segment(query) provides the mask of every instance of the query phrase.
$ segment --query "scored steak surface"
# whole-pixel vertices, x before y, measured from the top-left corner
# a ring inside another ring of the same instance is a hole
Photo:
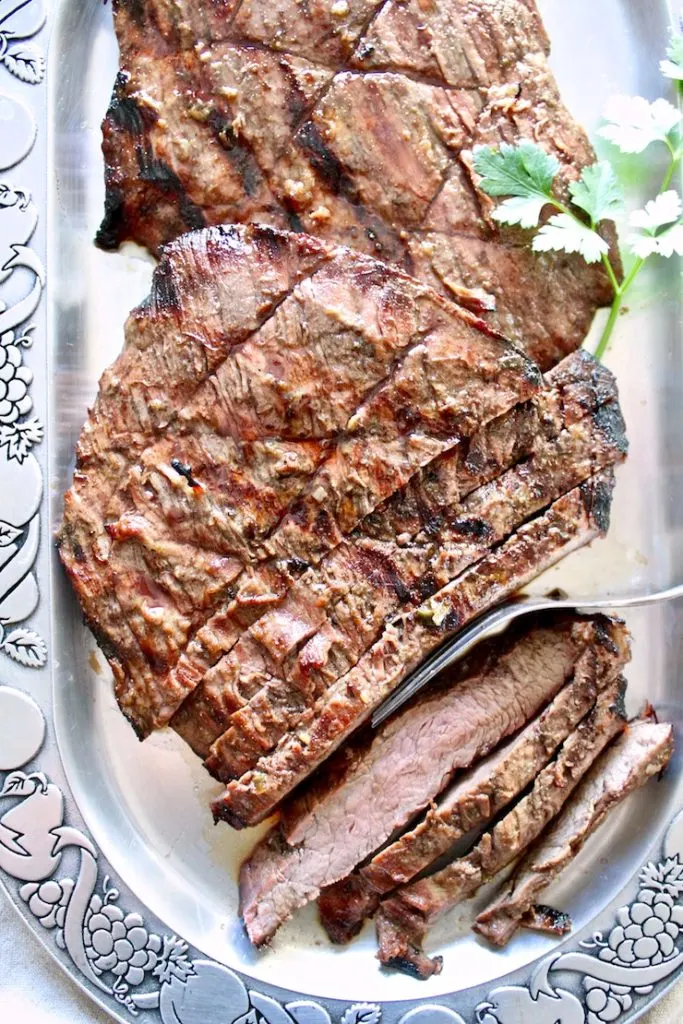
[[[536,366],[471,315],[415,280],[368,257],[305,237],[261,227],[208,228],[170,244],[155,274],[151,298],[129,316],[124,351],[102,378],[98,395],[79,442],[73,486],[67,494],[59,550],[87,617],[115,672],[118,701],[141,735],[165,723],[206,672],[262,612],[280,601],[293,582],[337,546],[365,517],[436,457],[453,450],[487,423],[540,392],[543,382]]]
[[[231,648],[229,626],[222,624],[225,653],[208,672],[174,717],[171,724],[206,761],[208,768],[223,780],[246,771],[338,677],[348,671],[379,634],[387,618],[400,609],[418,604],[533,512],[601,466],[620,459],[625,443],[613,377],[583,353],[568,357],[546,377],[545,386],[533,399],[493,420],[465,443],[436,458],[362,521],[334,550],[291,585],[282,602],[271,610],[261,603],[262,614]],[[200,654],[202,630],[191,645]]]
[[[498,226],[491,216],[493,203],[480,189],[472,165],[473,146],[533,139],[560,161],[560,194],[595,157],[586,136],[563,105],[548,64],[549,42],[533,0],[344,0],[340,3],[251,0],[198,4],[191,0],[114,0],[115,20],[122,65],[104,127],[106,214],[97,241],[109,249],[130,238],[154,250],[185,231],[223,222],[257,222],[308,233],[377,256],[424,280],[450,298],[486,313],[491,324],[534,357],[544,370],[581,344],[597,307],[611,302],[611,287],[600,265],[590,267],[578,255],[531,253],[526,232]]]
[[[557,561],[603,534],[608,527],[614,476],[612,468],[599,471],[516,530],[508,539],[446,585],[418,609],[399,615],[388,624],[380,637],[353,667],[322,695],[301,725],[288,732],[271,752],[264,755],[250,771],[229,783],[223,795],[213,802],[214,815],[238,827],[257,824],[271,814],[283,798],[327,758],[360,726],[411,670],[449,635],[494,604],[515,592]]]
[[[224,782],[252,768],[263,751],[273,747],[301,713],[311,707],[316,697],[354,665],[376,639],[388,618],[421,602],[424,596],[423,580],[429,579],[434,590],[441,587],[480,559],[491,547],[502,542],[516,527],[598,469],[621,459],[623,431],[617,410],[600,408],[599,412],[580,421],[547,443],[539,442],[531,457],[470,493],[461,504],[445,514],[443,527],[420,532],[409,546],[404,535],[400,546],[364,544],[360,555],[377,556],[375,565],[361,565],[340,595],[329,615],[303,646],[244,707],[231,716],[229,729],[213,744],[205,765]],[[296,611],[283,607],[288,630],[299,638],[304,631],[292,628],[302,595],[290,592]],[[337,580],[317,577],[308,584],[313,593],[329,593]],[[252,629],[268,644],[274,640],[261,618]],[[381,575],[382,555],[390,557],[394,571]]]

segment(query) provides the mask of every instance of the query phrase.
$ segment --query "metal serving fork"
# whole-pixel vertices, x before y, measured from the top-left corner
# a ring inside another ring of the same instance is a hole
[[[593,599],[583,599],[562,594],[556,596],[518,595],[478,617],[471,624],[440,647],[413,672],[401,684],[375,711],[372,717],[372,724],[375,728],[417,693],[440,672],[461,658],[483,639],[504,630],[512,621],[526,614],[551,609],[564,609],[582,612],[617,609],[660,603],[683,597],[683,583],[662,591],[639,595]]]

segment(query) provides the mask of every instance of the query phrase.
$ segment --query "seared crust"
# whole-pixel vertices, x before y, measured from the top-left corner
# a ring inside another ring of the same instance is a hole
[[[261,758],[254,769],[228,785],[223,795],[213,803],[214,815],[240,828],[263,821],[287,794],[343,743],[412,669],[446,637],[498,601],[519,589],[561,558],[606,532],[614,482],[612,470],[601,471],[551,505],[547,511],[520,527],[508,540],[459,576],[418,609],[395,618],[356,666],[326,692],[300,727],[283,738],[273,752]]]
[[[354,0],[336,5],[314,0],[303,8],[293,1],[252,0],[208,5],[162,0],[120,0],[114,5],[122,65],[103,127],[107,206],[97,242],[107,249],[130,237],[155,251],[182,232],[212,224],[253,221],[309,233],[380,257],[418,276],[448,297],[487,314],[490,323],[528,351],[544,370],[581,344],[597,307],[611,301],[611,287],[601,266],[588,267],[579,256],[531,253],[525,232],[500,226],[491,218],[492,202],[479,188],[472,166],[473,146],[533,138],[561,161],[560,194],[595,157],[585,134],[563,106],[547,62],[548,40],[533,0],[437,0],[428,6],[416,0]]]
[[[437,456],[455,448],[489,421],[532,397],[543,385],[537,367],[472,316],[405,275],[370,258],[302,236],[253,226],[209,229],[185,236],[170,246],[156,272],[151,296],[127,321],[125,350],[106,372],[78,446],[74,485],[67,494],[59,548],[89,622],[115,670],[118,701],[141,735],[166,723],[205,672],[261,613],[278,601],[307,564],[316,564],[383,501]]]
[[[250,575],[228,610],[217,612],[195,636],[172,672],[202,679],[175,715],[171,724],[204,759],[216,741],[221,746],[211,754],[210,769],[224,776],[238,772],[242,740],[218,738],[233,726],[242,732],[246,757],[267,751],[288,726],[288,717],[299,714],[356,662],[392,611],[418,603],[434,592],[459,560],[462,566],[495,541],[495,529],[502,536],[525,516],[520,509],[526,499],[529,513],[591,471],[581,449],[593,467],[621,458],[625,447],[613,376],[585,353],[575,353],[547,375],[544,389],[530,401],[489,422],[467,441],[433,460],[369,515],[315,568],[298,561],[295,574],[272,562]],[[536,474],[546,475],[536,495],[522,482],[518,501],[513,500],[514,476],[499,488],[480,492],[477,506],[473,492],[535,452]],[[504,500],[506,492],[512,497],[507,521],[500,508],[493,532],[483,520],[477,528],[475,512],[490,518],[495,494]],[[450,545],[452,555],[440,558],[441,545]],[[589,434],[596,443],[584,444]],[[234,750],[235,764],[227,762]]]
[[[358,661],[378,636],[385,622],[400,611],[419,605],[425,597],[425,584],[437,591],[502,541],[518,526],[593,473],[621,460],[623,429],[613,429],[611,407],[603,407],[547,442],[539,438],[529,458],[471,492],[461,503],[442,510],[442,525],[436,519],[413,537],[397,531],[402,540],[376,542],[366,539],[339,545],[330,557],[291,588],[283,604],[270,616],[262,617],[211,673],[213,697],[218,705],[219,681],[227,681],[230,695],[249,693],[254,642],[272,654],[271,675],[241,708],[231,695],[225,733],[214,741],[204,765],[223,782],[240,776],[254,766],[261,755],[273,747],[315,700]],[[316,595],[314,613],[306,615],[306,597]],[[325,598],[332,604],[325,616]]]

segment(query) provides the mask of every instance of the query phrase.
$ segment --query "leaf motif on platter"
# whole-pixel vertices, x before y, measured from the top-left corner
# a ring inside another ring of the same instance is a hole
[[[18,538],[20,537],[22,532],[21,529],[15,527],[1,520],[0,521],[0,548],[9,546]]]
[[[2,789],[0,792],[0,797],[9,796],[20,796],[31,795],[36,789],[36,777],[27,775],[21,771],[13,772],[6,776]]]
[[[363,1003],[353,1005],[346,1010],[341,1019],[341,1024],[379,1024],[381,1017],[381,1009],[377,1004]]]
[[[14,630],[5,638],[0,647],[3,652],[9,655],[12,659],[25,667],[37,668],[45,666],[47,659],[47,647],[44,641],[35,631],[21,627]]]
[[[46,67],[45,60],[41,52],[34,46],[27,46],[22,48],[9,51],[4,55],[3,62],[6,68],[21,81],[27,84],[39,84],[44,79]]]
[[[34,417],[29,420],[9,425],[0,425],[0,448],[7,446],[7,458],[16,459],[21,465],[24,461],[34,445],[42,441],[44,434],[44,427],[38,418]]]

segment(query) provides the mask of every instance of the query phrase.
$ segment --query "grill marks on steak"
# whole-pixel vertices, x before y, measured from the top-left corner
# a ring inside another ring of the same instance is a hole
[[[316,561],[418,468],[490,419],[537,391],[541,380],[533,364],[416,281],[349,250],[327,250],[314,241],[255,227],[205,231],[173,244],[157,272],[152,299],[130,315],[125,351],[103,378],[98,398],[80,442],[75,485],[66,497],[61,553],[89,618],[115,666],[119,702],[142,734],[168,720],[196,678],[171,671],[187,644],[249,564],[273,558]],[[198,547],[196,572],[187,570],[187,544]],[[277,574],[267,567],[261,590],[268,593]],[[285,571],[281,591],[293,580]],[[192,599],[184,592],[189,575]],[[260,603],[247,594],[246,605]]]
[[[135,718],[136,695],[127,676],[139,674],[141,686],[150,685],[154,672],[118,605],[108,561],[111,544],[104,523],[121,515],[117,496],[131,465],[155,436],[174,429],[176,414],[235,346],[244,342],[273,312],[298,281],[310,275],[329,255],[329,250],[313,239],[279,234],[260,228],[228,228],[186,237],[169,247],[155,273],[150,299],[128,317],[125,349],[101,378],[98,394],[78,443],[74,484],[65,497],[65,515],[60,537],[61,554],[87,617],[117,676],[118,697]],[[141,707],[138,728],[144,732],[146,711]]]
[[[438,315],[417,326],[426,333],[424,341],[413,345],[347,421],[299,496],[289,506],[269,534],[259,537],[235,551],[247,573],[236,582],[237,592],[234,597],[238,610],[246,607],[248,617],[282,595],[293,580],[289,564],[316,563],[329,551],[374,507],[408,480],[418,468],[452,447],[481,424],[515,403],[517,396],[533,393],[539,382],[533,366],[510,351],[501,366],[501,342],[486,337],[480,345],[478,334],[463,321],[458,332],[447,315],[441,323]],[[201,507],[195,502],[191,521],[201,521]],[[245,626],[244,620],[236,615],[238,633]],[[260,496],[255,488],[252,499],[259,505]],[[271,504],[269,524],[273,526],[274,511]],[[262,569],[254,563],[266,562]]]
[[[548,54],[550,45],[534,1],[526,0],[513,6],[495,2],[451,3],[446,0],[435,0],[426,19],[423,7],[415,0],[390,0],[380,7],[354,54],[354,61],[366,69],[397,68],[444,81],[454,87],[463,86],[473,82],[481,86],[490,86],[534,49]]]
[[[425,571],[414,587],[403,580],[411,565],[415,576],[447,519],[454,517],[460,498],[561,433],[593,413],[603,423],[590,428],[601,434],[609,422],[605,411],[617,400],[613,376],[583,352],[567,358],[547,376],[545,388],[529,403],[519,405],[479,430],[472,438],[433,461],[373,512],[315,569],[310,569],[296,581],[289,562],[260,566],[256,575],[247,576],[227,614],[221,611],[196,636],[173,673],[190,672],[186,690],[205,677],[173,718],[173,725],[200,756],[207,757],[211,745],[229,724],[229,716],[250,700],[269,696],[264,709],[267,714],[271,699],[287,714],[288,692],[292,712],[352,665],[367,642],[368,628],[358,609],[388,590],[384,600],[413,601],[415,589],[421,599],[439,586]],[[602,453],[620,444],[617,412],[612,439],[596,446]],[[235,644],[243,628],[260,615],[259,621]],[[373,608],[371,619],[381,623],[382,608]],[[426,540],[417,550],[414,541],[423,532]],[[268,742],[265,731],[261,748]]]
[[[563,744],[555,760],[539,773],[530,792],[511,809],[489,832],[485,833],[470,852],[434,874],[400,889],[382,903],[376,917],[379,948],[378,957],[382,963],[422,978],[441,972],[441,957],[429,959],[422,951],[423,940],[428,930],[442,914],[473,894],[484,883],[509,864],[535,840],[563,806],[580,780],[600,753],[625,726],[622,701],[625,684],[620,680],[601,694],[595,707]]]
[[[435,691],[413,704],[376,733],[365,734],[352,741],[325,765],[325,771],[284,807],[282,820],[244,865],[241,877],[242,912],[251,940],[261,945],[295,909],[316,896],[321,889],[342,877],[429,804],[441,792],[456,770],[471,765],[527,722],[556,695],[595,641],[596,630],[590,624],[564,619],[549,626],[527,625],[500,640],[486,644],[449,675]],[[594,655],[589,681],[577,684],[564,702],[563,716],[576,715],[565,736],[591,706],[598,690]],[[616,672],[628,653],[624,627],[614,625],[614,641],[600,624],[611,652],[605,648],[605,663]],[[549,743],[542,766],[564,736],[552,737],[553,712],[548,733],[539,725],[535,743]]]
[[[432,805],[418,823],[378,853],[362,868],[322,893],[319,902],[321,921],[334,942],[347,942],[359,931],[364,919],[374,913],[382,896],[410,881],[447,853],[466,834],[488,822],[521,794],[548,762],[556,750],[593,706],[599,693],[618,676],[630,655],[628,634],[622,621],[599,617],[593,620],[576,620],[570,623],[573,665],[571,679],[544,710],[517,735],[457,780],[436,804]],[[526,685],[526,680],[540,667],[525,663],[523,672],[516,673],[516,685]],[[402,779],[403,765],[397,758],[392,766],[394,779]],[[403,720],[410,729],[415,711],[406,712]],[[555,658],[549,667],[554,671],[566,668]]]
[[[185,230],[227,221],[254,221],[303,231],[377,255],[417,275],[447,296],[481,311],[496,304],[489,321],[529,351],[545,369],[582,342],[596,308],[611,301],[611,288],[601,267],[588,267],[578,256],[532,254],[519,233],[496,224],[490,217],[491,201],[479,189],[470,161],[473,145],[533,138],[559,158],[564,188],[595,157],[585,135],[563,107],[547,63],[548,42],[535,6],[528,1],[440,0],[426,8],[417,1],[355,0],[335,14],[326,3],[270,5],[267,0],[212,7],[208,14],[190,10],[191,5],[145,0],[134,9],[125,1],[114,5],[122,68],[103,130],[106,168],[106,214],[97,241],[108,248],[130,237],[154,249]]]
[[[213,803],[214,814],[239,828],[262,821],[290,791],[340,745],[418,663],[446,637],[470,619],[525,584],[568,553],[598,537],[608,528],[610,501],[614,482],[612,470],[602,471],[553,503],[548,510],[518,529],[510,538],[419,608],[395,618],[361,660],[320,698],[309,715],[303,717],[300,727],[283,738],[273,752],[262,757],[255,768],[229,784],[223,796]]]
[[[269,632],[270,623],[260,619],[252,629],[247,644],[247,673],[251,671],[253,642],[261,641],[275,662],[272,677],[241,710],[232,713],[229,729],[213,746],[205,765],[222,781],[239,776],[254,766],[260,755],[272,747],[321,692],[352,667],[377,637],[385,621],[403,608],[418,605],[423,597],[421,585],[426,578],[433,589],[442,587],[502,541],[524,521],[597,470],[621,458],[623,431],[618,410],[613,423],[612,407],[603,408],[561,433],[554,441],[538,443],[532,457],[473,492],[446,514],[443,529],[422,531],[407,545],[362,541],[349,560],[347,549],[335,549],[336,563],[342,562],[342,572],[331,577],[321,574],[309,584],[312,593],[342,591],[327,618],[301,648],[296,647],[294,656],[278,666],[277,654],[283,631],[296,642],[304,638],[312,620],[310,615],[302,622],[297,615],[298,593],[281,608],[286,622],[277,621],[275,635]],[[245,688],[232,678],[229,693],[244,694]],[[239,668],[241,651],[233,650],[234,663]]]
[[[608,814],[630,794],[668,766],[673,750],[673,727],[667,724],[658,724],[646,718],[630,724],[627,730],[598,760],[551,827],[527,853],[501,894],[476,919],[474,929],[495,945],[502,946],[508,942],[520,924],[526,924],[527,914],[535,920],[534,909],[540,894],[580,851],[588,838],[604,821]]]

